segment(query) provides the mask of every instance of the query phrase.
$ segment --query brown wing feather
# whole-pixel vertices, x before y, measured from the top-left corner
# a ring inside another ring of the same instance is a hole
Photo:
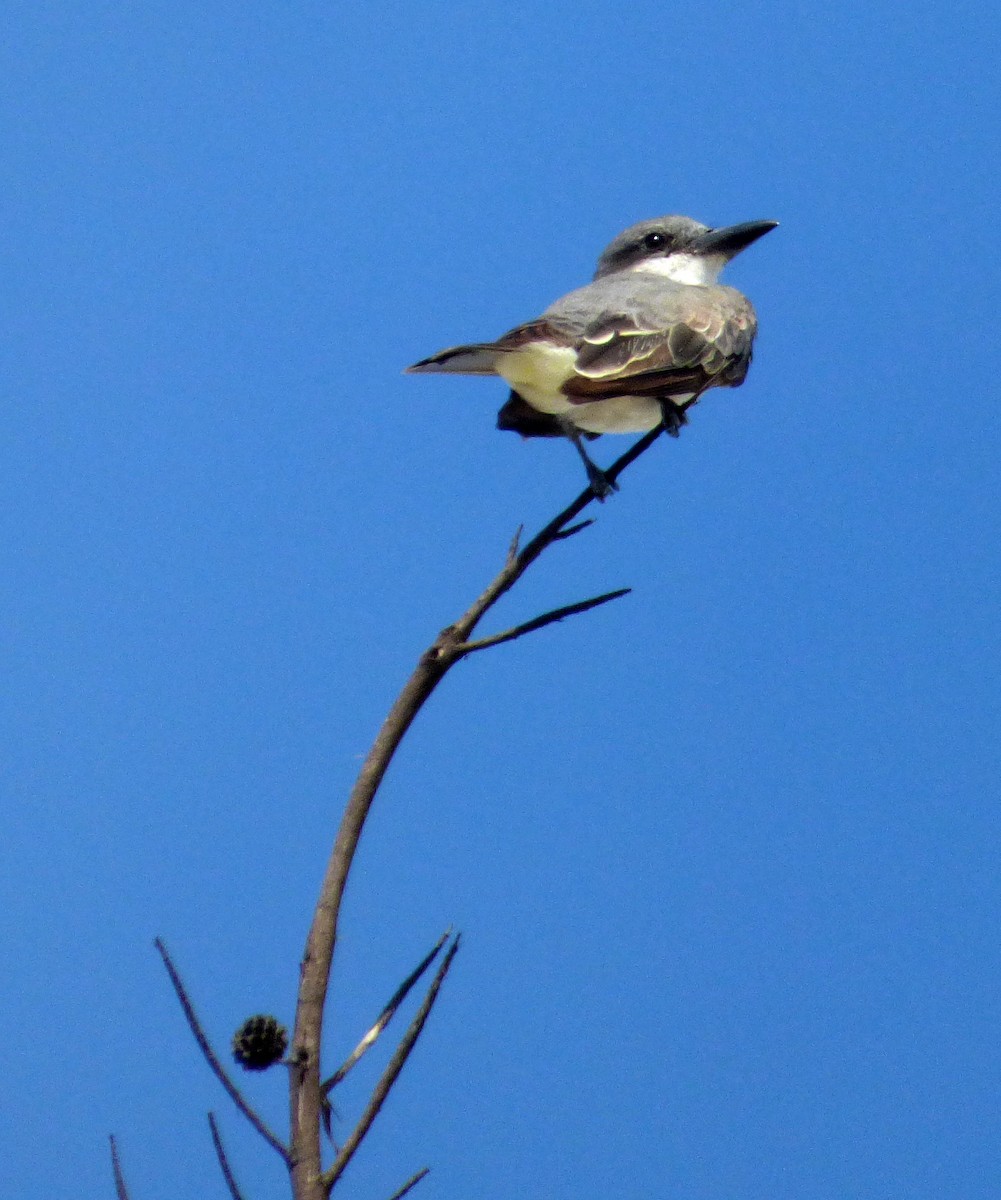
[[[547,317],[542,317],[514,327],[492,343],[493,348],[502,351],[513,351],[528,343],[543,341],[559,346],[574,345],[577,339],[572,328],[568,323]]]
[[[628,395],[685,395],[713,386],[739,386],[747,373],[755,327],[754,316],[749,304],[724,306],[694,297],[683,308],[679,307],[660,330],[625,313],[607,317],[587,328],[579,346],[574,375],[562,386],[569,400],[582,403],[605,397]]]

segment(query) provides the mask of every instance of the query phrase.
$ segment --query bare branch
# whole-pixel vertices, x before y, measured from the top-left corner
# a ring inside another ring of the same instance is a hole
[[[425,1167],[417,1173],[389,1198],[389,1200],[401,1200],[408,1193],[424,1178],[430,1173],[430,1167]]]
[[[288,1164],[292,1159],[287,1148],[254,1110],[233,1082],[213,1050],[195,1013],[193,1006],[174,964],[162,940],[158,937],[153,942],[162,959],[191,1030],[209,1066],[238,1108],[257,1131]]]
[[[214,1114],[210,1111],[207,1115],[213,1143],[220,1166],[232,1200],[245,1200],[235,1180],[223,1145]]]
[[[356,1048],[329,1080],[322,1085],[322,1090],[325,1097],[341,1081],[363,1055],[375,1042],[395,1014],[400,1005],[439,953],[451,933],[450,929],[443,934],[435,945],[418,966],[402,983],[385,1006],[375,1024],[363,1037]]]
[[[511,641],[575,614],[585,612],[630,593],[631,588],[624,588],[554,610],[500,633],[465,643],[459,648],[466,653],[472,653]]]
[[[357,1124],[339,1152],[329,1170],[323,1173],[322,1181],[329,1194],[364,1139],[398,1077],[421,1033],[460,944],[460,935],[457,935],[445,956],[418,1011],[373,1091],[368,1103]]]
[[[112,1164],[117,1200],[130,1200],[119,1156],[115,1134],[110,1134],[109,1138]]]
[[[325,873],[303,956],[291,1056],[293,1064],[290,1074],[290,1137],[293,1190],[296,1200],[320,1200],[322,1110],[324,1102],[320,1077],[320,1052],[324,1013],[343,895],[364,825],[376,794],[395,753],[419,711],[452,666],[465,656],[459,647],[468,642],[479,621],[549,546],[569,535],[572,522],[597,498],[588,487],[524,546],[520,546],[520,535],[512,541],[504,567],[455,624],[445,628],[422,656],[389,711],[363,763],[344,811]],[[612,482],[662,434],[660,426],[640,438],[604,474]]]

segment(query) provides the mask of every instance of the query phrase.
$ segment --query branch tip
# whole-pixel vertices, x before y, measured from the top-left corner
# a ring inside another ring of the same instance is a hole
[[[573,615],[585,612],[627,595],[631,592],[632,588],[623,588],[550,611],[500,633],[465,643],[459,648],[464,655],[483,650],[512,641]]]
[[[117,1200],[129,1200],[129,1195],[121,1164],[115,1135],[110,1133],[109,1137],[112,1166]]]
[[[413,1176],[399,1189],[388,1200],[400,1200],[430,1173],[430,1167],[424,1167]]]
[[[221,1170],[232,1200],[244,1200],[231,1169],[225,1149],[223,1145],[214,1113],[210,1111],[207,1115],[214,1147]]]
[[[570,539],[569,538],[589,527],[595,523],[595,518],[588,518],[560,530],[554,534],[554,541]]]

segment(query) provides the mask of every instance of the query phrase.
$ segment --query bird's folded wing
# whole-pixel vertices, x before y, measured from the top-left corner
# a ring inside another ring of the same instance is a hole
[[[755,328],[754,312],[747,303],[723,306],[695,298],[675,301],[667,312],[652,314],[607,314],[587,327],[579,344],[574,373],[564,384],[562,390],[572,402],[582,403],[622,394],[670,396],[691,394],[713,383],[735,386],[742,381],[749,365]]]

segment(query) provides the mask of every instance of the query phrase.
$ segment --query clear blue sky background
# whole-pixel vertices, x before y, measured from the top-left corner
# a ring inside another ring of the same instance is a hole
[[[118,1132],[134,1200],[223,1196],[203,1118],[216,1107],[248,1198],[287,1195],[281,1165],[245,1131],[198,1057],[150,944],[166,937],[220,1046],[251,1011],[291,1017],[299,956],[334,826],[360,758],[417,654],[493,575],[515,526],[541,524],[579,489],[582,473],[569,447],[495,432],[499,383],[401,377],[402,366],[446,344],[495,335],[589,278],[597,252],[627,223],[670,211],[720,224],[767,216],[783,225],[735,263],[727,278],[755,299],[763,333],[746,387],[708,396],[679,441],[656,445],[587,534],[555,550],[497,613],[492,629],[601,590],[632,584],[630,598],[460,667],[418,722],[374,811],[350,890],[327,1050],[332,1067],[440,930],[455,922],[467,940],[430,1028],[343,1194],[380,1200],[425,1162],[435,1169],[418,1194],[443,1200],[985,1198],[1001,1193],[999,701],[998,20],[993,4],[627,4],[53,3],[9,0],[0,66],[0,618],[2,763],[0,1193],[21,1200],[112,1195],[105,1135]],[[277,1124],[287,1103],[280,1070],[249,1087]],[[365,1079],[342,1096],[345,1133]],[[629,443],[605,438],[594,451],[606,463]]]

